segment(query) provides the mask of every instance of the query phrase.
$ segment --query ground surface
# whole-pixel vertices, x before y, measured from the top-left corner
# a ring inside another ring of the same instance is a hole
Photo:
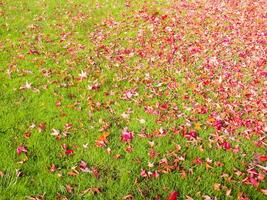
[[[39,1],[0,1],[0,153],[0,199],[170,199],[262,199],[266,198],[267,188],[265,175],[267,170],[266,139],[267,90],[266,49],[266,6],[263,1],[232,1],[216,3],[200,1],[196,3],[164,1],[117,1],[113,0]]]

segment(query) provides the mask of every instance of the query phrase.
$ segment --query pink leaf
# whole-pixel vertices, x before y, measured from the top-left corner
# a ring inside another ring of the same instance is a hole
[[[28,149],[27,151],[27,147],[23,146],[19,146],[16,151],[19,156],[21,153],[27,153]]]
[[[81,161],[79,165],[80,170],[84,172],[89,172],[90,171],[86,162],[85,161]]]
[[[123,129],[121,137],[121,140],[125,142],[129,142],[133,139],[134,133],[127,130],[129,129],[127,127]]]

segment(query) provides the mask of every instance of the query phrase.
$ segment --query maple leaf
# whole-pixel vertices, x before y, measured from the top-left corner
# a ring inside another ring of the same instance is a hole
[[[129,142],[133,139],[134,135],[134,133],[127,130],[129,129],[126,127],[122,130],[121,139],[121,140],[125,142]]]
[[[23,136],[25,139],[29,139],[31,135],[31,133],[29,132],[25,132],[23,135]]]
[[[3,177],[4,176],[4,172],[0,171],[0,177]]]
[[[100,174],[99,170],[95,167],[92,168],[92,173],[95,178],[98,179],[100,178]]]
[[[102,189],[101,191],[101,188],[95,187],[91,187],[87,189],[82,191],[81,194],[81,195],[85,195],[87,193],[91,192],[95,194],[101,193]]]
[[[80,170],[83,172],[90,172],[90,171],[86,162],[82,160],[79,165]]]
[[[199,122],[195,124],[195,129],[197,130],[201,130],[201,122],[200,124]]]
[[[98,140],[101,141],[107,142],[107,139],[110,134],[109,132],[106,132],[104,133],[100,136]]]
[[[56,129],[52,129],[51,135],[56,136],[58,136],[60,133],[60,131]]]
[[[88,89],[91,90],[96,90],[100,89],[100,84],[99,83],[95,83],[92,85],[88,86]]]
[[[65,129],[68,130],[72,128],[74,126],[72,124],[68,123],[67,122],[64,126]]]
[[[141,170],[140,176],[141,175],[143,177],[147,177],[148,176],[146,170],[142,169]]]
[[[32,200],[44,200],[44,194],[40,195],[34,196],[27,196],[27,199]]]
[[[261,191],[266,197],[267,195],[267,188],[265,189],[261,189]]]
[[[68,174],[66,175],[74,177],[78,175],[80,173],[76,170],[73,170],[66,173]]]
[[[224,141],[221,145],[225,150],[230,150],[231,148],[231,144],[228,142]]]
[[[100,136],[99,137],[97,141],[96,139],[96,146],[99,147],[105,147],[108,142],[108,139],[107,139],[110,134],[109,132],[105,132]]]
[[[74,150],[70,149],[66,149],[65,154],[69,156],[69,155],[73,155],[74,154]]]
[[[54,172],[58,169],[57,168],[55,164],[51,164],[50,168],[50,172]]]
[[[45,130],[46,128],[46,124],[45,123],[41,123],[38,125],[38,129],[40,133],[41,132]]]
[[[215,183],[213,184],[213,188],[215,191],[219,191],[221,187],[221,184],[217,183]]]
[[[134,200],[134,196],[131,194],[127,194],[129,195],[124,196],[123,199],[124,200]]]
[[[87,78],[87,72],[84,72],[83,69],[79,75],[79,80],[83,80]]]
[[[66,187],[66,191],[69,193],[73,193],[73,187],[69,184],[67,184]]]
[[[19,88],[22,90],[27,89],[31,89],[32,87],[32,83],[29,83],[27,80],[26,83]]]
[[[267,155],[262,155],[264,156],[260,156],[259,159],[261,162],[267,162]]]
[[[179,196],[179,193],[175,191],[171,192],[171,193],[166,200],[177,200]]]
[[[61,101],[57,100],[59,101],[56,101],[56,107],[60,107],[61,105]]]
[[[27,147],[26,147],[22,145],[18,147],[17,147],[16,151],[19,156],[21,153],[27,153],[28,151]]]

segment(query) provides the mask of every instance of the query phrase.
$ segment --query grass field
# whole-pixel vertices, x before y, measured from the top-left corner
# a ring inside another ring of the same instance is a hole
[[[267,194],[266,174],[267,170],[266,138],[267,126],[267,100],[266,39],[267,29],[266,14],[267,7],[265,2],[260,0],[228,1],[179,1],[149,0],[145,1],[129,0],[0,0],[0,183],[0,200],[41,199],[166,199],[170,200],[181,199],[219,199],[265,199]]]

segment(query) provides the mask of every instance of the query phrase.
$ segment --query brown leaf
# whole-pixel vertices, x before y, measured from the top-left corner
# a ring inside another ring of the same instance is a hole
[[[186,200],[194,200],[192,197],[188,196],[186,196]]]
[[[74,171],[70,171],[66,174],[69,176],[76,176],[80,173],[76,171],[76,170]]]
[[[261,192],[265,195],[267,196],[267,188],[265,189],[261,189]]]
[[[58,193],[56,197],[56,199],[61,200],[67,200],[69,199],[65,196]]]
[[[232,190],[230,189],[229,188],[226,192],[226,196],[230,196]]]
[[[29,132],[25,132],[23,135],[23,136],[25,139],[29,139],[31,135],[31,133]]]
[[[214,168],[207,163],[206,164],[206,170],[207,170]]]
[[[0,177],[3,177],[4,175],[4,174],[1,170],[0,172]]]
[[[97,179],[99,179],[100,176],[99,171],[98,169],[94,167],[93,169],[92,167],[92,172],[94,177]]]
[[[66,191],[69,193],[73,193],[73,187],[71,185],[67,184],[66,187]]]
[[[21,172],[19,169],[16,169],[16,177],[20,177],[23,176],[22,170]]]
[[[115,159],[120,159],[121,158],[121,154],[117,154],[115,155],[114,156]]]
[[[125,196],[124,195],[123,200],[134,200],[134,196],[130,194]]]
[[[213,186],[213,188],[215,191],[219,191],[220,189],[221,184],[217,183],[216,182]]]
[[[44,200],[44,195],[39,195],[37,196],[30,196],[26,197],[27,199],[32,200]]]
[[[101,193],[102,189],[101,191],[101,188],[95,187],[91,187],[87,189],[82,191],[81,194],[81,195],[85,195],[87,193],[91,192],[95,194],[100,193]]]

